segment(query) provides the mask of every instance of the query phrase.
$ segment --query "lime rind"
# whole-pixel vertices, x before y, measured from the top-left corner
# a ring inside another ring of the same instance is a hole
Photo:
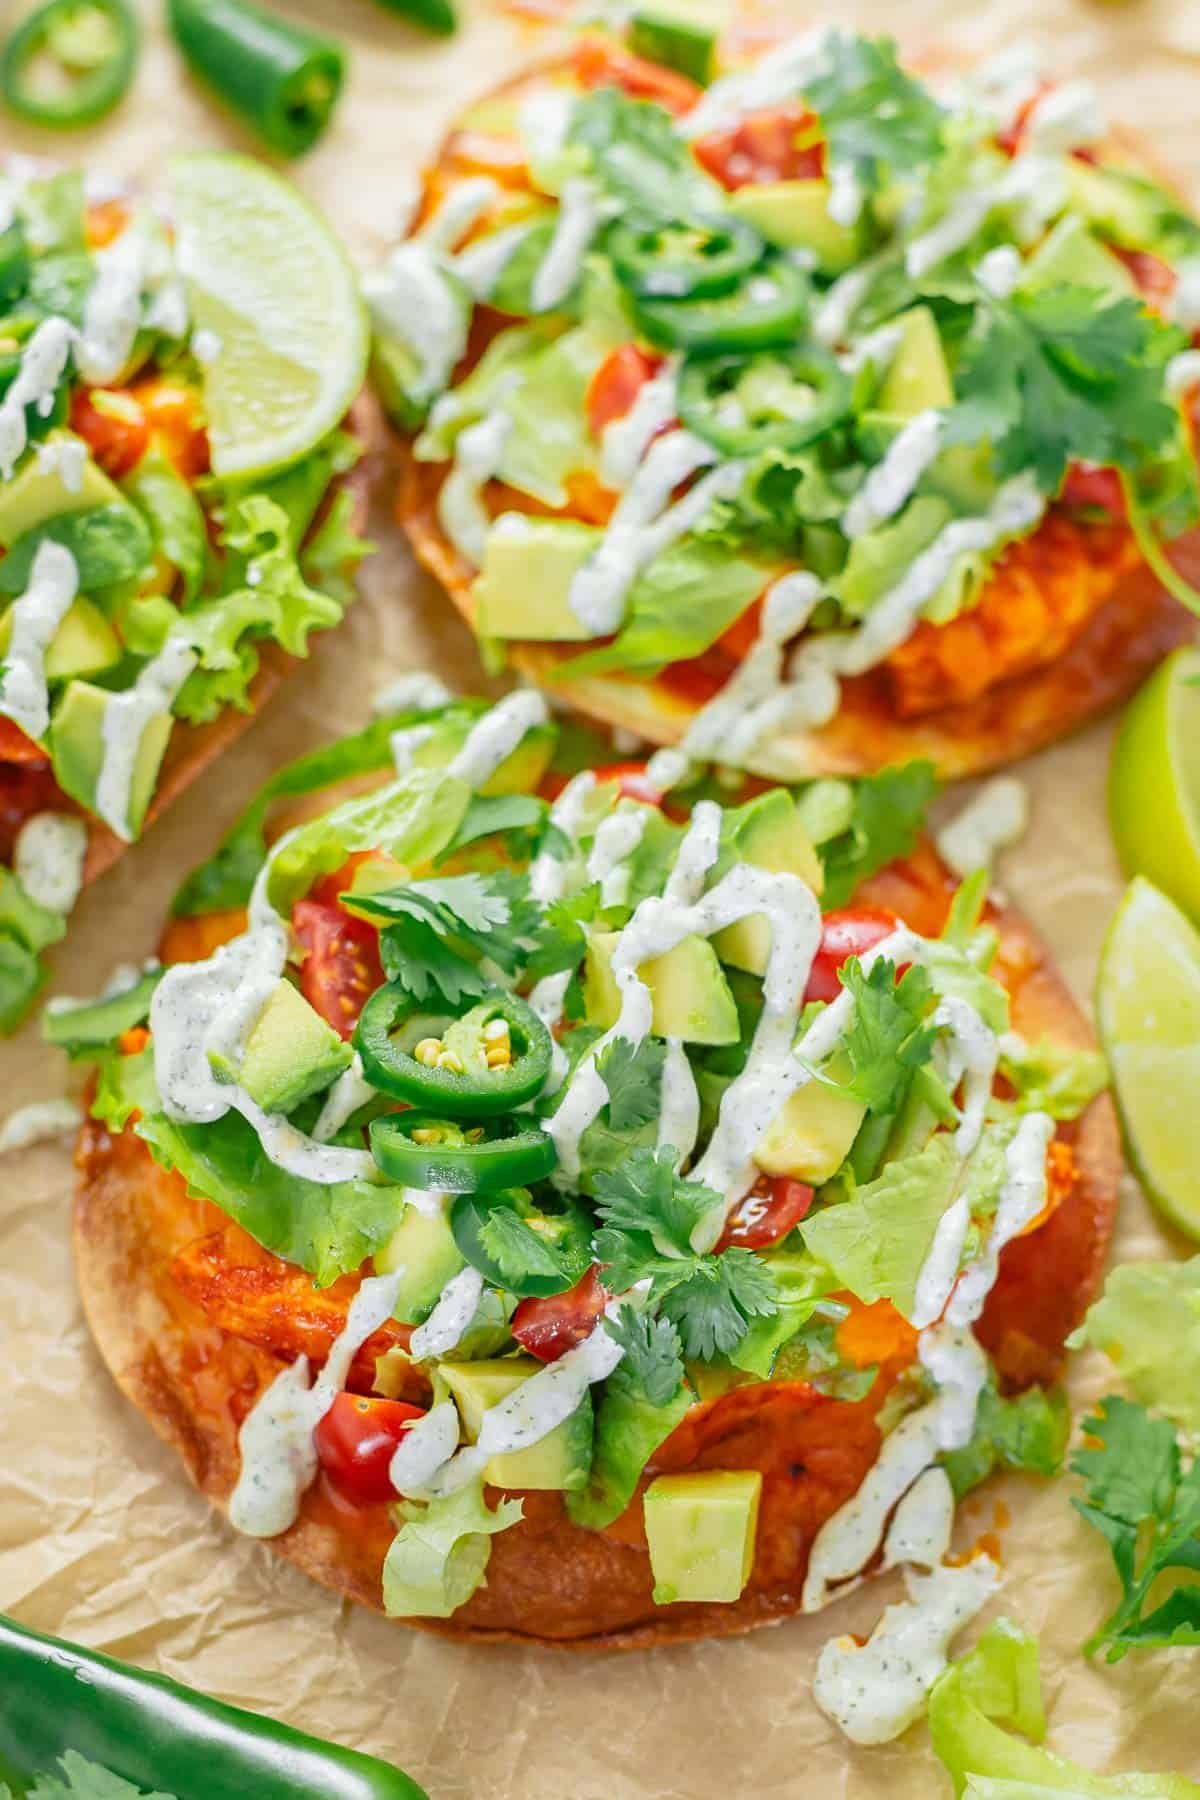
[[[1144,875],[1193,917],[1200,919],[1200,651],[1190,647],[1174,652],[1145,684],[1126,711],[1114,745],[1109,777],[1110,826],[1125,875]]]

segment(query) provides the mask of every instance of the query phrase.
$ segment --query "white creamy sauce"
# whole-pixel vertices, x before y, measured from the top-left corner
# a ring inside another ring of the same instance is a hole
[[[747,113],[793,100],[827,67],[830,29],[822,26],[786,41],[747,67],[723,76],[710,85],[690,112],[677,122],[677,129],[688,140],[737,125]]]
[[[419,381],[422,393],[437,393],[447,385],[454,368],[466,349],[470,323],[469,308],[465,307],[436,251],[420,239],[408,239],[393,251],[382,268],[365,277],[362,289],[377,329],[407,345],[417,360]]]
[[[1200,349],[1192,349],[1178,354],[1171,359],[1166,368],[1164,387],[1169,398],[1179,399],[1200,382]]]
[[[553,1035],[563,1020],[567,992],[573,972],[569,970],[544,977],[537,982],[528,996],[530,1006],[552,1034],[551,1066],[542,1094],[546,1098],[558,1091],[566,1077],[569,1067],[569,1059],[561,1044]]]
[[[664,546],[696,523],[690,508],[683,523],[676,517],[703,485],[703,481],[675,506],[670,505],[672,493],[683,481],[717,461],[716,450],[682,428],[654,441],[621,499],[598,546],[574,575],[568,594],[569,608],[594,636],[608,635],[617,630],[623,618],[627,593],[638,573]]]
[[[1188,332],[1200,331],[1200,256],[1181,260],[1177,269],[1177,284],[1173,293],[1169,310],[1172,321]]]
[[[81,1122],[82,1115],[79,1106],[66,1098],[32,1103],[13,1112],[0,1125],[0,1154],[23,1149],[75,1131]]]
[[[534,689],[521,689],[503,698],[473,726],[464,744],[449,766],[449,773],[465,781],[475,789],[481,788],[516,749],[528,731],[547,722],[548,712],[544,698]]]
[[[129,991],[138,984],[144,975],[154,972],[161,966],[155,958],[149,958],[140,966],[130,963],[120,963],[115,966],[98,994],[83,996],[57,995],[47,1001],[45,1009],[47,1013],[66,1011],[92,1004],[97,1000],[107,1000]]]
[[[1006,1177],[987,1241],[979,1257],[964,1272],[946,1310],[950,1324],[967,1324],[979,1317],[996,1278],[1000,1254],[1007,1243],[1020,1234],[1045,1207],[1047,1190],[1046,1155],[1055,1132],[1054,1122],[1046,1113],[1032,1112],[1023,1116],[1005,1153]]]
[[[1093,145],[1104,139],[1110,127],[1094,83],[1085,79],[1075,79],[1049,89],[1038,97],[1025,123],[1022,145],[1023,152],[1044,155],[1064,154]]]
[[[960,1188],[938,1222],[931,1245],[917,1277],[909,1322],[920,1331],[929,1327],[941,1317],[959,1275],[962,1257],[971,1218],[967,1193]]]
[[[0,713],[8,716],[29,736],[39,740],[49,727],[49,699],[45,665],[46,653],[78,591],[78,566],[69,550],[47,538],[39,546],[32,563],[28,586],[10,607],[11,626],[8,649],[0,663],[3,679],[0,688]]]
[[[535,313],[551,311],[565,301],[578,281],[582,271],[584,258],[606,215],[599,189],[589,177],[575,176],[566,181],[552,239],[545,255],[534,275],[530,291],[531,306]]]
[[[1037,92],[1043,76],[1042,58],[1036,47],[1028,41],[1013,43],[997,53],[971,65],[966,73],[951,83],[943,98],[955,111],[984,112],[984,123],[996,130],[1009,128]]]
[[[955,1136],[955,1150],[964,1158],[969,1156],[979,1142],[999,1058],[999,1045],[995,1033],[990,1030],[974,1007],[958,996],[950,995],[941,1000],[933,1016],[933,1025],[949,1034],[948,1051],[948,1086],[953,1093],[961,1080],[963,1087],[963,1101],[958,1129]]]
[[[459,1440],[459,1417],[453,1400],[441,1401],[409,1426],[394,1452],[389,1468],[390,1481],[398,1494],[411,1495],[423,1491],[441,1467],[455,1454]]]
[[[817,310],[813,322],[814,336],[827,347],[832,348],[846,342],[854,315],[862,304],[876,277],[889,259],[888,254],[881,252],[861,263],[837,279],[831,286]]]
[[[905,1569],[906,1601],[889,1606],[865,1646],[846,1636],[828,1641],[820,1652],[813,1682],[813,1698],[820,1709],[856,1744],[870,1746],[891,1742],[921,1716],[930,1689],[947,1666],[949,1646],[956,1635],[975,1617],[1000,1584],[1000,1570],[989,1557],[981,1555],[960,1566],[940,1566],[925,1576]]]
[[[323,1186],[358,1180],[377,1182],[381,1177],[373,1156],[367,1151],[327,1145],[303,1133],[281,1114],[266,1112],[239,1087],[231,1085],[228,1089],[231,1104],[253,1127],[269,1160],[288,1174]]]
[[[365,1278],[349,1309],[346,1326],[334,1341],[322,1372],[310,1387],[308,1357],[302,1356],[282,1371],[260,1397],[242,1424],[239,1436],[242,1468],[230,1501],[229,1516],[234,1528],[252,1537],[269,1538],[288,1530],[297,1518],[303,1495],[316,1476],[318,1459],[312,1435],[345,1385],[356,1352],[393,1313],[404,1272]]]
[[[638,847],[644,835],[650,812],[649,808],[636,802],[622,801],[615,812],[603,821],[597,829],[587,864],[587,880],[600,883],[602,904],[606,906],[622,906],[627,901],[632,873],[627,860]]]
[[[645,771],[647,782],[658,794],[663,795],[686,783],[695,772],[691,759],[680,748],[666,747],[656,751],[648,760]]]
[[[566,87],[552,88],[546,87],[521,100],[518,110],[518,131],[525,146],[530,167],[536,183],[539,174],[561,154],[564,149],[574,107],[576,96]]]
[[[39,904],[64,915],[70,913],[81,890],[88,837],[86,823],[77,816],[47,811],[32,815],[21,828],[14,844],[13,868],[25,891]]]
[[[169,639],[160,653],[142,669],[132,687],[107,698],[102,723],[103,756],[96,787],[95,810],[116,835],[129,842],[133,834],[130,819],[131,796],[138,752],[146,726],[170,710],[183,685],[197,663],[197,654],[182,637]]]
[[[848,228],[854,226],[862,215],[866,195],[853,162],[839,160],[832,163],[830,174],[830,190],[827,210],[831,219],[839,225]]]
[[[1027,788],[1019,778],[1001,775],[984,783],[966,804],[935,836],[939,853],[955,872],[965,877],[982,868],[990,868],[1000,850],[1019,841],[1028,826],[1029,804]]]
[[[1004,299],[1013,291],[1020,282],[1024,269],[1024,263],[1019,251],[1013,245],[1000,245],[986,252],[974,269],[975,277],[993,298]]]
[[[772,731],[783,727],[792,715],[812,709],[814,684],[832,687],[836,704],[836,685],[826,671],[817,669],[795,685],[783,682],[784,645],[803,630],[820,599],[823,588],[815,576],[805,571],[795,571],[773,582],[765,598],[759,638],[719,692],[693,718],[684,737],[684,747],[699,759],[723,758],[736,763],[745,760]]]
[[[869,363],[878,377],[889,368],[904,337],[904,327],[893,323],[879,327],[867,334],[838,356],[839,363],[849,374],[855,374]]]
[[[679,1165],[685,1164],[695,1148],[700,1126],[700,1099],[693,1071],[682,1040],[670,1037],[666,1043],[659,1102],[659,1119],[656,1142],[659,1147],[669,1146],[677,1152]]]
[[[870,470],[861,488],[847,507],[842,523],[846,535],[852,539],[861,537],[893,517],[907,502],[924,473],[940,452],[943,424],[942,413],[929,408],[910,419],[890,445],[881,461]]]
[[[145,327],[181,342],[188,335],[189,313],[186,287],[181,277],[172,273],[159,280],[148,297],[144,317]],[[217,335],[203,332],[197,334],[206,344]]]
[[[38,471],[58,478],[64,488],[69,494],[76,495],[82,491],[85,471],[88,461],[88,446],[83,440],[69,437],[56,437],[39,443],[35,449]]]
[[[482,494],[483,487],[498,471],[512,427],[512,419],[507,413],[497,410],[464,429],[457,437],[453,464],[438,493],[436,506],[439,519],[448,537],[463,557],[478,568],[483,563],[488,532],[491,522]]]
[[[399,776],[413,767],[419,750],[434,736],[434,728],[430,723],[397,728],[389,737],[389,747],[394,769]]]
[[[85,303],[82,334],[76,349],[76,360],[84,379],[95,384],[115,381],[129,361],[141,319],[142,296],[152,252],[151,236],[144,222],[135,219],[113,242],[95,254],[96,275]]]
[[[356,1051],[350,1064],[337,1078],[328,1090],[320,1113],[313,1127],[312,1137],[318,1144],[325,1144],[336,1135],[353,1115],[375,1097],[376,1091],[372,1084],[365,1078],[360,1057]]]
[[[527,222],[520,222],[491,232],[471,242],[451,259],[455,272],[466,285],[476,300],[483,301],[489,298],[508,264],[529,235],[533,225]]]
[[[532,895],[544,908],[561,898],[576,881],[582,882],[584,871],[578,857],[578,838],[596,787],[596,776],[591,770],[584,770],[573,776],[550,809],[549,822],[569,840],[566,856],[559,856],[550,848],[541,850],[530,866],[530,889]]]
[[[575,1412],[591,1385],[607,1378],[617,1367],[625,1352],[607,1331],[603,1318],[583,1342],[535,1373],[498,1404],[484,1411],[476,1448],[486,1457],[527,1449],[542,1440]]]
[[[1049,221],[1064,209],[1068,198],[1064,163],[1061,158],[1027,152],[1016,157],[1004,174],[992,182],[964,193],[937,223],[911,241],[904,252],[908,274],[918,280],[971,242],[993,212],[1012,209],[1015,229],[1022,240],[1035,238]]]
[[[216,362],[223,348],[223,341],[218,334],[207,328],[201,328],[192,335],[190,348],[197,362],[206,367]]]
[[[954,1517],[955,1503],[953,1489],[945,1470],[934,1465],[922,1474],[896,1507],[884,1543],[883,1566],[886,1570],[908,1562],[929,1569],[935,1568],[949,1550]]]
[[[488,211],[500,196],[501,190],[495,181],[485,175],[463,179],[451,190],[435,214],[427,221],[418,234],[419,240],[436,251],[452,251]]]
[[[451,689],[435,674],[426,670],[418,670],[401,675],[378,689],[372,697],[371,705],[373,714],[378,717],[409,710],[432,710],[449,704],[455,697]]]
[[[483,1292],[483,1275],[476,1269],[468,1264],[449,1280],[428,1319],[412,1332],[410,1354],[415,1361],[445,1356],[458,1345],[470,1327]]]
[[[600,472],[604,481],[613,488],[623,489],[632,481],[653,440],[670,425],[676,416],[679,356],[668,359],[657,373],[641,386],[631,408],[626,414],[612,420],[604,429],[601,443]]]

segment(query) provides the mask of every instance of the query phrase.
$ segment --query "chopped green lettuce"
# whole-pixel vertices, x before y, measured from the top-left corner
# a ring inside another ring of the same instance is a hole
[[[845,612],[855,620],[864,617],[895,585],[919,554],[927,548],[952,517],[947,502],[932,496],[919,496],[911,501],[898,516],[853,540],[844,568],[830,585]]]
[[[942,1461],[957,1499],[999,1469],[1053,1476],[1061,1468],[1070,1431],[1070,1413],[1065,1394],[1059,1389],[1045,1390],[1036,1386],[1011,1397],[1001,1396],[990,1382],[980,1395],[972,1437],[966,1445],[943,1455]]]
[[[1015,1098],[1006,1104],[1017,1112],[1044,1111],[1059,1121],[1077,1118],[1107,1085],[1108,1077],[1104,1058],[1099,1052],[1061,1043],[1044,1034],[1034,1044],[1008,1038],[1003,1046],[999,1067],[1001,1073],[1016,1090]]]
[[[938,791],[938,783],[932,763],[918,759],[853,783],[850,819],[843,824],[845,799],[836,795],[837,810],[829,815],[834,828],[820,841],[819,850],[824,870],[823,907],[827,910],[844,906],[864,880],[894,860],[907,854],[914,846],[925,822],[926,810]],[[798,802],[803,819],[806,802],[830,784],[817,783],[801,792]]]
[[[481,1479],[446,1497],[425,1503],[404,1502],[399,1509],[405,1520],[387,1553],[382,1576],[384,1605],[389,1616],[444,1618],[452,1616],[482,1584],[491,1552],[491,1537],[521,1520],[522,1502],[511,1499],[502,1500],[494,1512],[486,1506]]]
[[[192,487],[185,481],[159,444],[153,443],[123,484],[124,491],[148,522],[153,548],[177,571],[181,584],[181,603],[186,608],[202,589],[208,554],[208,544],[204,515]]]
[[[511,327],[493,338],[471,372],[438,401],[413,450],[418,460],[443,461],[452,457],[460,431],[486,416],[507,386],[525,378],[530,364],[558,336],[559,325],[540,321]]]
[[[933,1138],[925,1150],[887,1165],[877,1179],[811,1216],[799,1227],[807,1250],[834,1273],[837,1283],[868,1304],[886,1298],[907,1318],[912,1314],[918,1277],[929,1252],[937,1226],[954,1195],[962,1164],[945,1135]]]
[[[1122,1265],[1110,1272],[1103,1291],[1070,1341],[1076,1348],[1088,1343],[1106,1353],[1137,1400],[1156,1409],[1194,1438],[1200,1436],[1200,1255],[1183,1262],[1145,1261]]]
[[[672,1432],[694,1402],[692,1394],[683,1381],[663,1404],[654,1404],[634,1370],[626,1362],[619,1365],[607,1381],[596,1414],[593,1458],[587,1486],[566,1496],[567,1513],[574,1523],[598,1531],[613,1522],[630,1504],[647,1461]]]
[[[595,332],[579,326],[557,338],[528,362],[522,380],[501,403],[512,424],[498,467],[499,479],[551,507],[568,505],[567,477],[596,468],[598,447],[588,427],[586,393],[594,375],[613,345]]]

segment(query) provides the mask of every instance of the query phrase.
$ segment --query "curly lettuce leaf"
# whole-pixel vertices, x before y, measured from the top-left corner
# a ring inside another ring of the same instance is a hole
[[[1106,1353],[1137,1400],[1154,1408],[1191,1436],[1200,1438],[1200,1255],[1184,1262],[1146,1261],[1122,1265],[1110,1272],[1100,1299],[1096,1300],[1070,1341],[1076,1348],[1088,1343]]]
[[[907,1318],[912,1316],[919,1273],[928,1255],[939,1222],[953,1198],[962,1165],[946,1136],[937,1136],[922,1152],[889,1164],[875,1181],[857,1188],[849,1198],[830,1205],[806,1220],[800,1228],[806,1249],[836,1275],[837,1283],[868,1304],[886,1298]]]
[[[1100,1052],[1058,1042],[1046,1034],[1031,1044],[1009,1034],[1002,1046],[999,1069],[1016,1091],[1010,1106],[1018,1112],[1045,1111],[1058,1120],[1070,1120],[1079,1116],[1108,1083],[1107,1065]]]

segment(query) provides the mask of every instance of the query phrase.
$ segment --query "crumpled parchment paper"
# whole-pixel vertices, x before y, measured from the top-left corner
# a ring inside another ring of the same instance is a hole
[[[0,1606],[20,1618],[402,1764],[440,1800],[686,1800],[755,1793],[765,1800],[929,1800],[947,1790],[920,1725],[885,1750],[853,1751],[815,1710],[809,1694],[815,1652],[831,1631],[868,1631],[893,1590],[880,1581],[820,1618],[793,1621],[744,1639],[617,1657],[452,1645],[351,1609],[215,1518],[143,1420],[118,1396],[89,1340],[75,1295],[67,1230],[73,1172],[65,1141],[6,1156],[0,1164]],[[372,694],[386,676],[426,665],[467,690],[482,684],[469,636],[399,543],[381,502],[361,602],[249,733],[85,899],[56,958],[56,991],[94,993],[116,962],[151,954],[171,891],[278,762],[364,721]],[[1196,1651],[1131,1655],[1116,1670],[1085,1665],[1077,1647],[1115,1594],[1105,1548],[1073,1513],[1067,1479],[992,1483],[962,1509],[960,1539],[998,1528],[1006,1573],[997,1607],[1019,1617],[1041,1637],[1052,1744],[1098,1770],[1169,1768],[1200,1777]],[[456,108],[538,49],[538,37],[477,0],[463,0],[464,28],[451,43],[433,42],[366,0],[291,0],[290,10],[338,31],[353,45],[351,81],[332,132],[294,174],[366,262],[389,242],[417,167]],[[985,53],[1027,36],[1043,43],[1065,71],[1095,78],[1115,115],[1146,129],[1192,191],[1200,187],[1200,0],[978,0],[969,9],[937,0],[867,0],[834,8],[839,23],[897,32],[912,46]],[[1050,939],[1078,996],[1087,999],[1101,936],[1121,890],[1102,809],[1109,727],[1096,728],[1024,766],[1033,799],[1032,830],[1001,867],[1002,885]],[[121,176],[154,181],[166,152],[201,145],[249,146],[187,80],[148,4],[146,51],[134,96],[107,124],[69,141],[0,124],[0,148],[73,156]],[[0,1113],[67,1088],[71,1074],[30,1027],[0,1050]],[[1181,1253],[1128,1182],[1116,1250],[1121,1258]],[[1077,1416],[1109,1383],[1101,1358],[1077,1359],[1071,1382]]]

